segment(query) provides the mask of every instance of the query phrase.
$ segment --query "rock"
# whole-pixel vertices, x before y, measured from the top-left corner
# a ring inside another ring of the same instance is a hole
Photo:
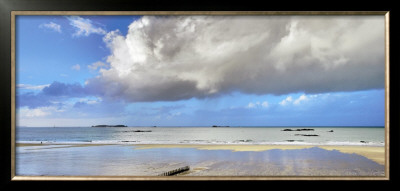
[[[132,130],[128,131],[121,131],[125,133],[130,132],[153,132],[150,130]]]
[[[125,125],[94,125],[96,126],[91,126],[94,127],[128,127]]]
[[[135,130],[132,132],[153,132],[150,130]]]
[[[215,127],[213,128],[218,127],[231,127],[229,126],[222,126],[214,125],[211,127]]]
[[[296,131],[314,131],[314,129],[296,129]]]
[[[281,131],[314,131],[314,129],[295,129],[297,130],[289,129],[284,129]]]
[[[237,140],[237,142],[249,142],[253,141],[249,139],[247,140]]]
[[[318,136],[320,135],[312,134],[295,134],[295,136]]]

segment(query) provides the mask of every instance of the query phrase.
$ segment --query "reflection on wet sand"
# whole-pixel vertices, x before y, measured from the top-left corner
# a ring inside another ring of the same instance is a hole
[[[123,145],[105,145],[87,146],[47,145],[23,146],[19,145],[17,149],[16,167],[17,175],[69,175],[76,176],[80,175],[87,176],[103,175],[114,176],[155,176],[161,173],[185,166],[190,166],[190,170],[177,176],[384,176],[384,166],[361,155],[345,153],[335,150],[330,150],[317,147],[282,149],[273,149],[256,151],[235,151],[227,149],[201,149],[194,147],[166,147],[160,148],[147,146]]]

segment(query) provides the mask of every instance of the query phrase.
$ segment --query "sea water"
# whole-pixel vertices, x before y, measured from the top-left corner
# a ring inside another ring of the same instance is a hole
[[[88,144],[256,144],[295,145],[354,145],[377,146],[384,146],[385,140],[385,128],[381,127],[300,127],[16,127],[16,143],[49,143]]]

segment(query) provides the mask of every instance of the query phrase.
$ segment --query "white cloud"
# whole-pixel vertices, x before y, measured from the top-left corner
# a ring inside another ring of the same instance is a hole
[[[23,84],[17,84],[16,87],[20,89],[24,89],[35,90],[41,90],[46,87],[50,86],[50,84],[41,85],[37,85]]]
[[[27,108],[29,107],[24,107],[17,110],[18,111],[19,117],[24,118],[40,117],[44,117],[50,115],[51,113],[52,108],[48,107],[43,107],[32,109]]]
[[[255,108],[256,106],[254,103],[250,102],[247,106],[247,108]]]
[[[307,100],[308,100],[307,96],[303,94],[304,95],[302,95],[292,103],[296,105],[300,104],[300,102]]]
[[[355,16],[264,16],[145,16],[130,25],[126,36],[121,34],[118,30],[107,33],[103,39],[111,53],[108,57],[109,68],[100,70],[100,76],[87,80],[87,87],[95,91],[100,95],[133,102],[142,101],[167,101],[216,96],[231,93],[235,91],[247,94],[268,94],[281,95],[299,92],[311,94],[341,91],[353,91],[380,88],[384,88],[384,17],[380,16],[359,17]],[[80,30],[80,34],[90,34],[89,30]]]
[[[98,70],[96,69],[104,67],[108,66],[104,63],[100,61],[99,61],[97,62],[96,62],[92,64],[87,66],[90,70]]]
[[[97,104],[101,102],[102,100],[103,99],[99,97],[95,97],[93,98],[83,98],[79,99],[79,102],[83,102],[90,105]]]
[[[308,97],[304,94],[300,96],[297,99],[293,100],[292,96],[289,96],[285,99],[278,103],[283,106],[290,104],[288,103],[293,103],[294,105],[298,105],[302,102],[308,100],[310,99],[308,98],[314,98],[318,96],[316,95],[311,95]]]
[[[79,71],[80,69],[80,65],[78,64],[74,65],[71,67],[71,69]]]
[[[91,20],[89,19],[85,19],[81,17],[77,16],[69,16],[71,17],[67,17],[70,22],[70,25],[73,26],[76,30],[73,36],[88,36],[93,33],[103,35],[107,33],[105,30],[99,27],[97,27],[93,25]]]
[[[260,107],[265,108],[269,107],[269,103],[266,101],[262,102],[263,103],[259,102],[257,102],[255,103],[251,102],[245,107],[250,108],[258,108]]]
[[[46,23],[39,25],[39,28],[45,28],[50,29],[57,32],[61,33],[62,32],[61,27],[60,25],[53,22],[49,22],[51,23]]]
[[[294,100],[291,98],[293,97],[289,96],[288,97],[280,102],[279,103],[279,104],[284,106],[285,105],[286,105]]]

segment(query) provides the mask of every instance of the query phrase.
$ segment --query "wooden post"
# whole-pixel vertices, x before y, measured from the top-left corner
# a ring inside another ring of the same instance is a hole
[[[190,167],[188,166],[184,166],[186,167],[183,167],[169,171],[163,173],[158,176],[170,176],[174,175],[190,170]]]

